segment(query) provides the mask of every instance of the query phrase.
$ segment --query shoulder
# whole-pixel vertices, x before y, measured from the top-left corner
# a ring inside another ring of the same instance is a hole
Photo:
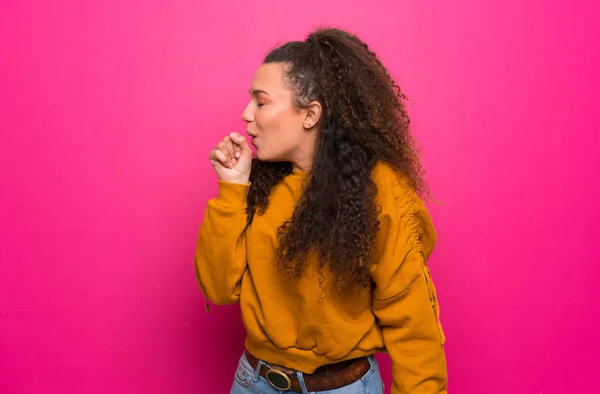
[[[379,161],[373,168],[371,178],[376,185],[378,190],[378,195],[381,197],[390,197],[394,200],[402,202],[419,203],[420,201],[413,187],[409,178],[403,173],[387,162]]]
[[[424,248],[424,255],[428,257],[437,241],[436,232],[432,220],[424,203],[415,190],[407,176],[389,164],[381,162],[374,167],[371,177],[377,186],[378,204],[381,209],[379,218],[388,224],[397,226],[407,233],[414,235],[414,239],[419,241]]]
[[[375,180],[383,181],[395,179],[403,175],[402,173],[393,167],[390,163],[383,161],[378,161],[375,165],[372,171],[372,175]]]

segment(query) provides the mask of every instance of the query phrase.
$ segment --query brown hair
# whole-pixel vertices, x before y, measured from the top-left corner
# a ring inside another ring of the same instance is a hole
[[[378,161],[385,161],[404,174],[421,196],[428,192],[423,176],[423,170],[409,128],[409,119],[404,104],[405,96],[377,57],[366,44],[354,35],[338,29],[320,29],[311,33],[306,40],[289,42],[273,50],[266,57],[263,63],[281,63],[285,68],[285,80],[295,92],[295,106],[300,109],[316,99],[322,104],[323,112],[312,165],[304,192],[291,218],[280,229],[278,265],[293,278],[301,276],[309,253],[316,252],[321,269],[327,265],[334,274],[338,288],[348,283],[365,287],[371,284],[370,271],[372,246],[379,227],[376,186],[371,178],[372,169]],[[247,198],[248,226],[256,215],[264,213],[267,207],[270,190],[292,171],[291,164],[286,162],[272,163],[264,162],[254,159],[251,175],[251,185]]]

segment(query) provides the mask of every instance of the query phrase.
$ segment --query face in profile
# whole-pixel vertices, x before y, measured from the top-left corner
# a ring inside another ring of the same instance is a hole
[[[284,80],[284,65],[280,63],[268,63],[260,66],[256,72],[251,83],[250,90],[251,98],[243,113],[242,118],[247,124],[247,133],[252,139],[252,143],[256,149],[257,158],[262,161],[286,161],[294,163],[299,163],[312,156],[316,132],[311,129],[310,109],[297,109],[294,105],[294,91]]]

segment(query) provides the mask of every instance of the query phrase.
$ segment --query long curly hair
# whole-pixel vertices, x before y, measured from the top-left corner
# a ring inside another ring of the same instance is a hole
[[[310,254],[317,256],[320,273],[326,266],[334,275],[337,289],[349,284],[366,287],[371,284],[370,272],[372,248],[379,228],[376,186],[370,175],[378,160],[386,162],[405,175],[420,196],[428,194],[417,149],[409,129],[410,122],[405,106],[406,97],[377,56],[366,44],[353,34],[337,29],[328,28],[313,31],[305,41],[291,41],[273,50],[266,56],[264,63],[281,63],[285,68],[284,81],[295,91],[294,106],[299,109],[316,100],[321,103],[323,109],[312,163],[302,195],[291,218],[279,228],[279,245],[277,253],[277,263],[290,278],[301,277]],[[291,162],[264,162],[254,159],[250,178],[251,184],[247,197],[247,225],[251,224],[254,216],[264,214],[269,204],[268,199],[271,189],[292,172]]]

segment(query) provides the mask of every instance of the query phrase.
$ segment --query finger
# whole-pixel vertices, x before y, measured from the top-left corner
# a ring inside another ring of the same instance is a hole
[[[229,159],[228,156],[219,149],[215,149],[213,155],[215,159],[216,160],[222,165],[226,167],[230,167]]]
[[[220,160],[217,158],[216,153],[218,151],[216,147],[215,149],[211,150],[209,154],[209,160],[212,162],[216,162],[220,163]]]
[[[251,155],[252,153],[251,149],[247,141],[243,136],[238,133],[233,133],[229,134],[233,142],[238,145],[240,149],[240,153],[246,155]]]
[[[224,142],[226,146],[228,154],[233,164],[235,164],[235,159],[234,144],[229,136],[228,136],[224,138]]]
[[[231,161],[231,156],[229,155],[229,151],[225,143],[225,142],[222,141],[217,144],[217,148],[216,150],[220,151],[225,157],[227,161],[223,164],[227,165],[228,162]]]
[[[233,142],[232,142],[230,137],[228,136],[226,136],[223,140],[223,142],[227,150],[228,155],[232,158],[234,153],[233,148]]]
[[[217,145],[218,150],[220,150],[226,157],[228,162],[230,162],[232,158],[232,157],[229,152],[229,150],[226,143],[223,141]]]
[[[234,143],[233,145],[234,151],[234,158],[239,159],[241,156],[241,147],[237,144]]]

